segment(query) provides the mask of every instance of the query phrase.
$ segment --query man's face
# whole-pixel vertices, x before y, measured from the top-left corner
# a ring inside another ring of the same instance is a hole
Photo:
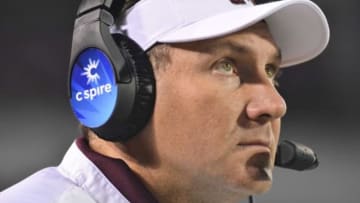
[[[285,114],[286,105],[283,99],[278,93],[274,86],[274,79],[280,64],[280,54],[269,32],[266,24],[262,22],[242,31],[224,37],[197,42],[173,44],[170,51],[171,63],[163,70],[159,70],[157,74],[157,98],[152,122],[155,138],[154,145],[158,153],[159,164],[173,181],[177,184],[201,190],[214,190],[214,193],[224,191],[247,195],[251,193],[259,193],[268,190],[271,184],[271,171],[273,167],[276,149],[278,143],[280,130],[280,118]]]

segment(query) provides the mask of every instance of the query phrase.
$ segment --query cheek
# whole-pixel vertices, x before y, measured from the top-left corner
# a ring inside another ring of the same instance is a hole
[[[273,121],[272,126],[273,131],[276,144],[278,143],[280,134],[281,124],[281,120],[279,119],[277,119]]]
[[[272,155],[273,161],[275,161],[275,157],[278,143],[279,143],[280,134],[281,124],[281,120],[279,119],[277,119],[272,122],[273,136],[274,134],[273,150]]]
[[[161,84],[163,88],[159,88],[155,117],[158,128],[156,130],[157,136],[163,137],[161,143],[162,150],[167,151],[174,161],[184,162],[185,160],[190,164],[196,165],[207,164],[204,162],[210,162],[220,156],[223,150],[227,148],[226,137],[234,127],[231,123],[235,123],[238,113],[234,113],[234,111],[228,103],[225,95],[221,95],[217,89],[205,81],[197,80],[192,78],[177,76],[176,81],[173,80],[166,85]],[[199,156],[192,156],[196,154]]]

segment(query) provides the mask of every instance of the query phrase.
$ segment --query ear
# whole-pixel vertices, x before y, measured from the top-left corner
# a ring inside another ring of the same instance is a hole
[[[156,81],[160,80],[161,78],[168,69],[171,64],[171,46],[167,44],[158,44],[154,46],[149,50],[147,52],[148,57],[152,65],[154,74]]]

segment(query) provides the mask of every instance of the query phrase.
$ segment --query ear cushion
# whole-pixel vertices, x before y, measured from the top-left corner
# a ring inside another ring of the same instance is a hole
[[[127,135],[118,138],[122,141],[126,140],[137,134],[141,130],[143,129],[149,120],[153,112],[156,92],[154,76],[152,66],[145,52],[138,46],[136,42],[125,36],[121,34],[113,34],[114,41],[116,42],[120,50],[124,55],[126,59],[126,64],[129,66],[128,69],[135,80],[136,85],[136,89],[134,105],[130,116],[128,120],[124,125],[127,125],[129,130],[128,129]]]

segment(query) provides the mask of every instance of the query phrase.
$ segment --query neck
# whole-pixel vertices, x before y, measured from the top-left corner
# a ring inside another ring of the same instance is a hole
[[[227,203],[236,203],[243,199],[248,198],[245,194],[240,196],[237,191],[232,192],[226,191],[221,187],[213,187],[218,183],[206,184],[199,184],[199,181],[195,178],[190,179],[186,177],[177,176],[174,172],[166,171],[168,172],[155,173],[163,175],[158,176],[151,173],[153,175],[145,178],[149,185],[152,189],[152,192],[160,202],[173,203],[185,202],[192,203],[204,202],[209,203],[216,203],[220,202]],[[199,180],[202,181],[207,182],[203,180]]]
[[[143,137],[140,135],[126,143],[119,143],[107,141],[99,138],[91,132],[89,132],[89,146],[96,152],[106,156],[118,159],[122,159],[131,169],[134,173],[138,175],[148,189],[156,198],[160,202],[172,203],[185,202],[238,202],[242,199],[246,198],[246,195],[239,196],[238,192],[232,193],[228,191],[225,191],[223,187],[214,187],[214,185],[218,185],[220,184],[205,180],[200,180],[199,176],[195,176],[186,174],[182,171],[178,171],[164,164],[161,164],[157,155],[155,146],[151,146],[152,141],[149,141],[151,136],[145,136]]]

